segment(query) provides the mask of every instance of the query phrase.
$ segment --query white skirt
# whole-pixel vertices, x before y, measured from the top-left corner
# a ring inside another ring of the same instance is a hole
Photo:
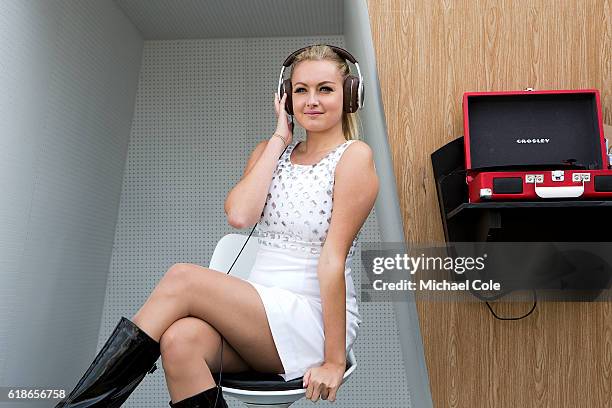
[[[286,382],[303,376],[309,368],[320,366],[324,361],[324,327],[317,273],[318,256],[302,253],[292,250],[261,246],[247,281],[257,290],[264,306],[273,338],[284,369],[284,374],[279,374]],[[350,351],[357,337],[360,321],[350,268],[346,269],[345,278],[347,289],[346,336],[346,354]]]

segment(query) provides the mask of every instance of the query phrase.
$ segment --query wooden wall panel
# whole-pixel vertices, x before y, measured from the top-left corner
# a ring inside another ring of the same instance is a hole
[[[612,0],[368,0],[368,6],[390,144],[397,182],[406,240],[419,243],[444,241],[429,156],[436,149],[462,134],[461,96],[466,91],[516,90],[531,87],[538,89],[596,88],[601,91],[604,121],[612,124]],[[499,321],[493,318],[484,304],[469,303],[450,304],[418,302],[418,306],[434,407],[612,407],[612,305],[599,303],[540,303],[532,315],[520,321]],[[530,304],[504,304],[495,304],[498,314],[515,317],[529,310]]]

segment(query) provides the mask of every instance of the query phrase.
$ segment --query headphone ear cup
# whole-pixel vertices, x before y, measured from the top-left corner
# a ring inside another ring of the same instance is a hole
[[[343,111],[349,113],[353,113],[357,111],[359,107],[358,98],[359,80],[357,76],[350,75],[345,78],[343,85]]]
[[[289,79],[285,79],[281,87],[281,99],[283,94],[287,93],[287,96],[285,104],[285,108],[286,112],[290,115],[293,115],[292,94],[291,90],[292,90],[291,80]]]

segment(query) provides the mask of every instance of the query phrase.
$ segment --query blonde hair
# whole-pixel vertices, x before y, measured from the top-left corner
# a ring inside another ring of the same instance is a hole
[[[290,78],[292,76],[295,68],[299,62],[307,60],[326,60],[334,62],[341,73],[344,80],[350,73],[350,69],[347,62],[335,52],[328,45],[312,45],[296,56],[292,65]],[[357,122],[357,113],[351,113],[343,112],[342,117],[342,129],[345,140],[359,139],[359,134]]]

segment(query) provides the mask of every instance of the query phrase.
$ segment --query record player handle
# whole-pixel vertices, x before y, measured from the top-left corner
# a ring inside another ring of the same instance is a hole
[[[549,187],[538,187],[536,184],[535,189],[536,195],[541,198],[573,198],[582,196],[584,192],[584,182],[579,186],[571,186]]]

